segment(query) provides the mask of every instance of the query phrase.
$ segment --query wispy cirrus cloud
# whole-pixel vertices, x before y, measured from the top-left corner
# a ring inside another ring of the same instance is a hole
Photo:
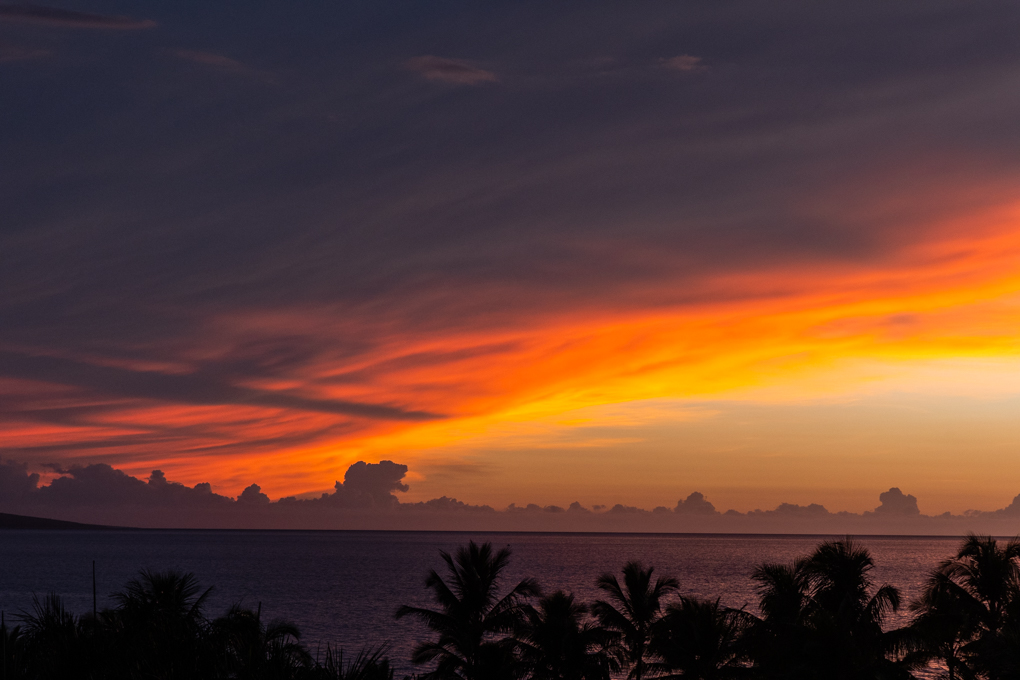
[[[666,58],[661,61],[661,65],[665,68],[676,71],[685,72],[694,72],[706,70],[708,68],[704,63],[702,58],[694,55],[685,54],[669,58]]]
[[[96,14],[28,4],[2,4],[0,8],[0,21],[34,23],[69,28],[121,30],[133,30],[153,28],[157,25],[155,21],[128,17]]]
[[[478,67],[467,61],[430,55],[424,55],[411,58],[404,62],[405,67],[418,73],[427,80],[463,85],[479,85],[485,83],[497,82],[498,78],[495,73]]]
[[[417,421],[434,419],[439,416],[425,412],[406,410],[397,407],[335,399],[312,398],[286,391],[269,390],[233,384],[217,376],[193,374],[184,375],[150,371],[138,371],[112,366],[104,366],[65,358],[36,356],[0,351],[0,375],[5,377],[41,379],[57,384],[72,385],[100,393],[133,398],[154,398],[171,402],[201,405],[240,404],[277,409],[288,409],[372,419]]]
[[[249,70],[249,67],[240,61],[218,53],[203,50],[183,49],[174,50],[173,55],[180,59],[194,63],[227,71],[235,71],[239,72]]]

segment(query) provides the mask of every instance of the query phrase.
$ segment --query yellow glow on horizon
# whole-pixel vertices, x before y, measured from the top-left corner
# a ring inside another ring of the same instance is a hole
[[[1013,205],[932,225],[925,243],[893,251],[882,261],[864,268],[853,263],[705,278],[699,285],[706,302],[580,309],[551,315],[542,310],[501,325],[410,332],[381,320],[369,331],[378,348],[353,364],[325,357],[310,369],[258,387],[297,392],[312,398],[362,401],[445,415],[431,422],[355,420],[339,428],[331,415],[254,406],[176,406],[145,402],[97,418],[93,427],[16,425],[4,433],[28,444],[114,435],[163,434],[171,440],[143,440],[121,467],[144,478],[153,467],[186,484],[215,480],[217,491],[234,495],[254,481],[273,497],[329,488],[355,460],[393,459],[414,466],[469,448],[586,446],[600,448],[633,444],[635,435],[602,436],[567,442],[561,438],[564,428],[584,428],[585,409],[613,409],[612,405],[666,399],[752,400],[773,403],[891,390],[982,393],[1008,390],[1004,380],[1020,358],[1020,207]],[[230,352],[237,338],[291,332],[340,337],[359,329],[335,310],[290,310],[276,314],[234,315],[216,321],[208,344],[180,361]],[[649,421],[707,417],[696,410],[641,415]],[[260,449],[232,450],[242,434],[266,442]],[[315,433],[303,441],[287,442],[298,431]],[[200,425],[206,435],[189,438],[188,427]],[[624,409],[618,418],[638,418],[637,411]]]

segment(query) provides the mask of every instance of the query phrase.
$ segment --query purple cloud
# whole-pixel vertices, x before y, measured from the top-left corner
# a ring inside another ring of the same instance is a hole
[[[683,72],[692,72],[706,70],[707,66],[704,65],[701,57],[685,54],[662,60],[662,66],[668,69]]]
[[[147,29],[156,26],[156,22],[149,20],[139,20],[128,17],[103,15],[79,12],[55,8],[30,5],[0,5],[0,21],[11,21],[37,23],[68,28],[130,30]]]
[[[411,70],[417,72],[423,77],[429,80],[465,85],[477,85],[489,82],[497,82],[498,78],[495,73],[477,67],[468,62],[430,55],[409,58],[404,65]]]

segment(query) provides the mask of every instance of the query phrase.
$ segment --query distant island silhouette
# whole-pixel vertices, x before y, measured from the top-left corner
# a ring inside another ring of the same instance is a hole
[[[96,524],[89,524],[7,513],[0,513],[0,529],[54,530],[100,530],[121,529],[125,527]]]

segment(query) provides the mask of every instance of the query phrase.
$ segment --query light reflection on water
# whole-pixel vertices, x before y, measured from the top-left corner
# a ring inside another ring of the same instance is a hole
[[[749,577],[756,565],[766,561],[789,562],[810,552],[825,537],[801,536],[377,532],[221,531],[129,531],[0,531],[0,608],[9,614],[30,608],[32,594],[53,591],[63,596],[71,611],[88,612],[92,605],[92,560],[96,561],[100,608],[113,605],[109,596],[142,568],[165,569],[172,567],[195,574],[204,586],[214,586],[207,613],[219,616],[234,601],[255,608],[261,603],[264,616],[296,622],[313,654],[328,643],[352,651],[386,642],[398,671],[411,672],[407,659],[422,630],[411,620],[394,621],[393,613],[402,604],[431,606],[423,584],[428,568],[441,569],[440,550],[452,551],[470,539],[513,550],[507,582],[529,576],[537,578],[545,591],[567,590],[588,601],[598,596],[594,583],[599,574],[618,571],[628,560],[638,560],[680,580],[683,593],[705,598],[720,598],[723,604],[755,611],[755,590]],[[960,539],[940,537],[864,537],[859,540],[872,551],[876,564],[874,581],[899,586],[906,602],[916,596],[928,571],[955,551]]]

